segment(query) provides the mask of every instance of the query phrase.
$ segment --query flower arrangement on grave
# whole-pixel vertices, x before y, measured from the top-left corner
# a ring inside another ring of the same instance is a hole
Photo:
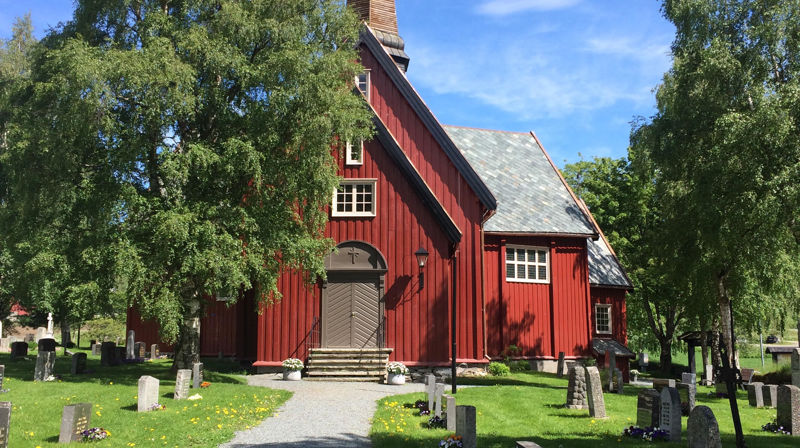
[[[462,436],[453,435],[449,435],[446,439],[440,441],[438,446],[441,448],[463,448]]]
[[[103,440],[107,438],[111,435],[109,431],[99,427],[95,427],[82,431],[81,433],[83,441],[96,441]]]
[[[638,438],[649,442],[660,441],[668,441],[668,435],[666,431],[656,427],[648,427],[642,428],[635,426],[630,426],[624,430],[622,435],[627,437]]]
[[[158,403],[155,403],[146,409],[149,411],[158,411],[165,410],[166,408],[166,406]]]
[[[208,388],[211,384],[211,383],[207,381],[203,381],[200,385],[201,388]]]
[[[429,419],[427,423],[428,428],[434,429],[439,428],[445,428],[446,426],[446,417],[443,413],[443,416],[441,417],[434,416]]]
[[[297,371],[302,370],[304,366],[302,360],[295,358],[288,358],[282,362],[282,367],[287,370],[292,371]]]
[[[762,430],[764,431],[781,434],[790,435],[792,434],[783,427],[777,424],[777,420],[773,420],[773,421],[766,424],[762,426]]]
[[[390,362],[387,366],[387,372],[391,374],[405,375],[409,373],[408,369],[403,363],[394,361],[395,362]]]
[[[421,416],[430,414],[430,410],[428,406],[428,402],[424,400],[418,400],[414,403],[414,407],[418,409],[419,411],[419,415]]]
[[[629,372],[632,377],[633,377],[634,381],[641,375],[639,371],[635,369],[633,369]]]

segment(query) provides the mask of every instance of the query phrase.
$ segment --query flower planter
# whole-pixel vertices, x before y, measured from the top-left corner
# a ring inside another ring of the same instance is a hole
[[[283,373],[283,380],[288,381],[300,381],[301,379],[301,371],[299,370],[287,370],[285,369]]]
[[[405,384],[406,379],[405,374],[393,373],[388,373],[387,379],[387,383],[391,385],[401,385]]]

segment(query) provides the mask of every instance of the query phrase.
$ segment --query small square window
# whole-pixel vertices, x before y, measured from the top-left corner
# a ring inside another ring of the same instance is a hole
[[[611,309],[611,305],[605,304],[595,304],[595,326],[597,334],[612,334]]]
[[[370,76],[370,70],[366,70],[355,77],[355,83],[359,90],[364,96],[368,103],[370,100],[370,83],[371,85]]]
[[[506,280],[513,282],[544,283],[549,283],[549,262],[548,258],[549,250],[545,248],[508,246],[506,249]]]
[[[372,217],[376,215],[375,210],[375,197],[376,179],[349,179],[341,182],[339,186],[334,193],[332,204],[332,216],[337,217],[344,217],[348,216],[359,217]]]
[[[363,163],[364,145],[363,141],[359,141],[357,144],[353,144],[349,139],[346,144],[346,157],[345,161],[347,165],[362,165]]]

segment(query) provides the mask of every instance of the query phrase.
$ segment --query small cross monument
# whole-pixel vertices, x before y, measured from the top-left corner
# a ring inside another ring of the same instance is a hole
[[[47,321],[48,321],[47,327],[46,338],[53,338],[53,322],[52,313],[48,313]]]

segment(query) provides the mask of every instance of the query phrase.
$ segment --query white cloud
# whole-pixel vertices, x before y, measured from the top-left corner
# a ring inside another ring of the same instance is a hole
[[[669,61],[670,49],[669,45],[659,43],[635,41],[633,39],[625,37],[594,37],[589,39],[588,38],[586,50],[593,53],[625,58],[632,58],[644,62]]]
[[[528,11],[542,11],[562,9],[570,7],[580,2],[580,0],[488,0],[481,4],[477,8],[477,12],[484,15],[503,16],[519,12]]]

